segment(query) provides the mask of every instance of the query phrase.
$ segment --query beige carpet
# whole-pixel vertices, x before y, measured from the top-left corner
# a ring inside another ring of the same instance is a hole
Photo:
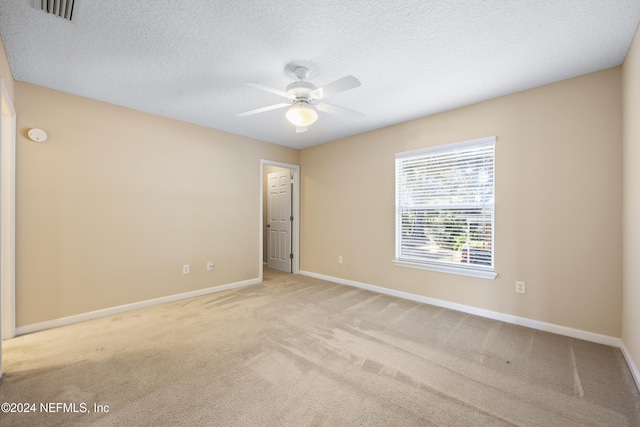
[[[36,404],[33,413],[0,413],[1,426],[353,426],[636,426],[640,425],[640,399],[621,350],[314,279],[266,271],[264,284],[181,301],[24,336],[4,342],[4,377],[0,383],[0,402]]]

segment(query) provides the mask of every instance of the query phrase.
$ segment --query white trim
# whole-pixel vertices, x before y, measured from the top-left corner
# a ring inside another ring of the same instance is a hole
[[[260,189],[259,230],[259,279],[263,278],[264,251],[263,247],[264,237],[264,220],[263,222],[264,209],[263,205],[264,201],[264,166],[267,165],[279,167],[292,170],[294,174],[293,191],[292,195],[293,209],[292,214],[294,218],[292,226],[292,252],[294,256],[292,263],[292,274],[298,274],[300,270],[300,166],[297,165],[262,159],[260,161]]]
[[[452,274],[461,275],[480,278],[494,280],[497,276],[497,272],[475,269],[457,267],[453,266],[448,266],[433,264],[414,263],[406,261],[397,260],[393,260],[394,265],[401,267],[413,268],[418,269],[440,272]]]
[[[72,324],[103,317],[157,305],[200,296],[223,291],[252,285],[262,283],[262,278],[257,278],[198,290],[127,304],[80,314],[65,317],[33,324],[16,327],[16,335],[22,335],[39,331]]]
[[[629,352],[624,344],[624,341],[621,340],[620,348],[623,354],[634,379],[637,387],[640,392],[640,371],[634,361],[632,357],[630,352]]]
[[[437,299],[382,287],[306,271],[300,271],[300,274],[311,277],[368,290],[401,298],[459,311],[491,319],[553,333],[605,345],[621,348],[623,341],[619,338],[585,331],[563,326],[502,313]]]
[[[489,145],[496,143],[496,136],[490,136],[476,139],[434,146],[396,153],[394,158],[399,159],[417,157],[428,154],[432,154],[445,151],[450,151],[469,148],[470,147]]]
[[[0,302],[1,306],[0,333],[0,341],[15,337],[15,206],[16,146],[16,112],[3,80],[0,77],[0,120],[2,120],[0,140],[2,144],[0,148],[2,165],[0,169],[2,174],[0,194],[1,224],[2,232],[0,233],[2,237],[0,255]]]

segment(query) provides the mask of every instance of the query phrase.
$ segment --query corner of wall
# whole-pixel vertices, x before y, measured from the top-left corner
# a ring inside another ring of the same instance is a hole
[[[640,170],[636,159],[640,158],[640,124],[637,119],[640,112],[640,31],[637,31],[628,52],[622,67],[623,119],[623,204],[622,212],[623,220],[623,290],[622,331],[623,351],[637,384],[640,390],[640,372],[638,368],[640,361],[640,265],[636,262],[640,254],[640,225],[637,220],[640,213]]]

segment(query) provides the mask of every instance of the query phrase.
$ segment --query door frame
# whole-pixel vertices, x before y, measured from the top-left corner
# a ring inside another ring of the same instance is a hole
[[[2,374],[2,341],[15,337],[15,180],[16,158],[16,113],[11,99],[2,78],[0,78],[0,204],[0,351],[0,378]]]
[[[264,165],[275,166],[293,171],[292,200],[292,211],[293,221],[291,229],[292,237],[292,244],[291,249],[293,254],[292,267],[292,274],[298,274],[300,270],[300,166],[292,164],[260,159],[260,173],[259,226],[259,279],[263,279],[264,247],[263,246],[265,237],[264,210],[264,187],[265,183],[264,170]]]

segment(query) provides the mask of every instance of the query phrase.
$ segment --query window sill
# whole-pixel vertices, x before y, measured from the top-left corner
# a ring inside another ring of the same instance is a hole
[[[492,271],[480,270],[476,270],[465,268],[461,268],[431,264],[426,264],[397,260],[393,260],[394,265],[401,267],[405,267],[440,272],[468,276],[473,277],[494,280],[498,274]]]

